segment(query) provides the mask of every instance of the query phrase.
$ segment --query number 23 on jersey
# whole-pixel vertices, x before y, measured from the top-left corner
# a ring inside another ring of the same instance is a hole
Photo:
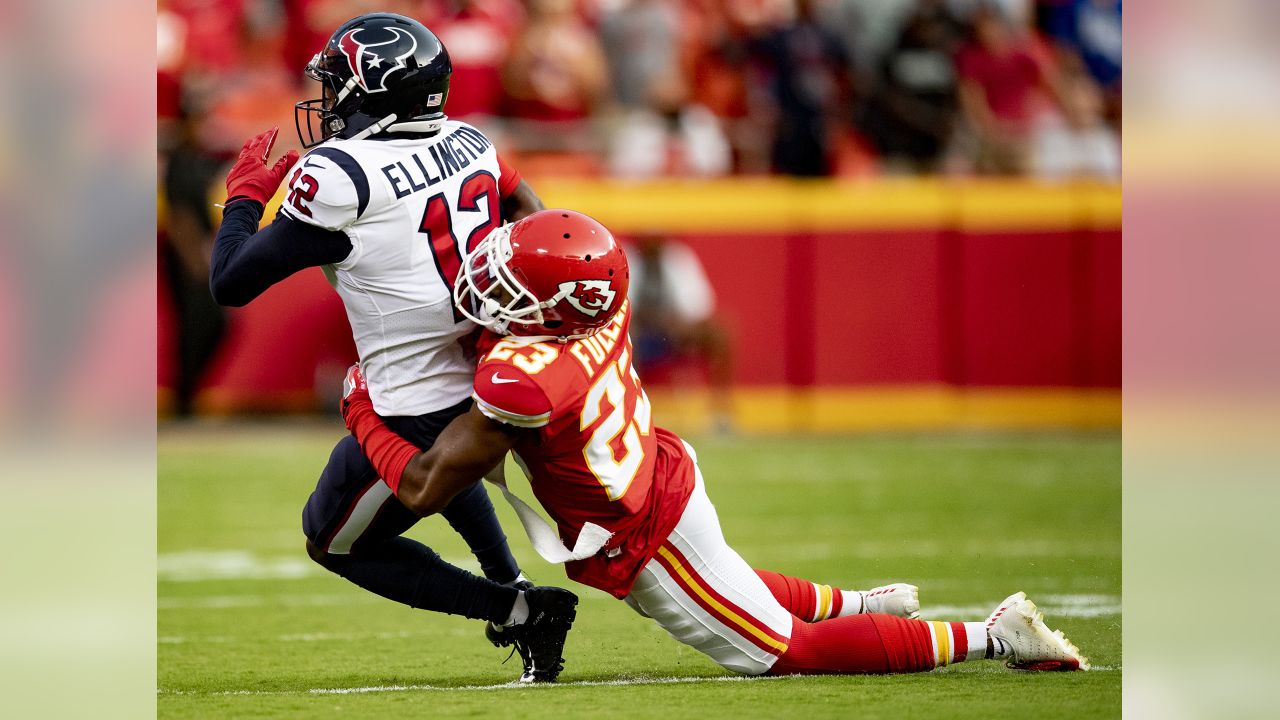
[[[616,361],[605,367],[586,395],[580,419],[580,430],[585,431],[603,415],[607,408],[611,408],[592,434],[583,451],[587,466],[605,489],[610,500],[617,500],[623,497],[640,469],[645,455],[641,437],[650,435],[652,428],[650,403],[629,360],[629,353],[624,351]],[[634,411],[628,415],[627,406],[629,398],[634,398]],[[622,449],[620,455],[615,452],[615,444],[620,436]]]
[[[630,353],[624,350],[616,360],[608,364],[598,373],[583,402],[578,429],[584,433],[602,418],[584,445],[583,456],[587,466],[603,487],[612,502],[622,498],[638,473],[644,458],[644,448],[640,437],[649,436],[652,430],[651,405],[630,362]],[[488,354],[489,359],[507,362],[531,376],[541,372],[560,356],[560,348],[547,343],[522,344],[509,339],[498,342]],[[628,400],[634,402],[634,411],[628,412]]]

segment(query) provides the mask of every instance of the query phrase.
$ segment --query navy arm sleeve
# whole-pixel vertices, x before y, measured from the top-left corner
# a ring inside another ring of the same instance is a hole
[[[227,206],[213,249],[210,276],[210,288],[216,302],[225,306],[244,306],[274,284],[302,269],[341,262],[353,251],[351,241],[344,232],[321,228],[280,215],[266,228],[257,230],[265,207],[253,200],[239,200]]]

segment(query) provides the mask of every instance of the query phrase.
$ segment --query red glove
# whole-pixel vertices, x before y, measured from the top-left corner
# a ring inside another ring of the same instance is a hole
[[[367,383],[357,362],[349,368],[344,379],[343,397],[340,403],[340,409],[344,422],[348,422],[348,429],[351,429],[348,419],[354,407],[358,404],[372,407],[371,398],[368,392]]]
[[[227,204],[240,199],[250,199],[265,205],[275,194],[285,176],[300,157],[296,150],[287,151],[273,166],[268,167],[266,163],[279,131],[278,126],[246,141],[235,164],[227,176]]]
[[[389,429],[375,411],[367,388],[367,384],[357,364],[348,370],[344,383],[344,396],[340,404],[341,413],[348,428],[359,443],[366,456],[393,492],[397,493],[403,474],[409,463],[421,450]]]

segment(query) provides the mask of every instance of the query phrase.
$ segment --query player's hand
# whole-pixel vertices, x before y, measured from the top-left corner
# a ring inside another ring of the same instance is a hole
[[[270,168],[266,163],[280,129],[275,127],[246,141],[236,162],[227,176],[227,204],[238,199],[250,199],[265,205],[275,194],[287,173],[298,160],[300,154],[295,150],[288,151]]]
[[[345,422],[347,422],[352,408],[363,403],[372,403],[365,380],[358,363],[349,368],[344,379],[344,386],[343,397],[340,404],[340,410]]]

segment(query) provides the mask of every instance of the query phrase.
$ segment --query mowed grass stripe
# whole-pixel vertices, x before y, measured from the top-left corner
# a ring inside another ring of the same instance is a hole
[[[571,586],[585,601],[568,644],[562,685],[517,695],[501,693],[520,668],[483,640],[481,623],[404,608],[358,590],[339,578],[303,566],[299,512],[339,432],[288,431],[264,441],[269,430],[259,427],[244,435],[224,430],[197,442],[190,427],[172,448],[160,436],[159,549],[172,575],[159,583],[158,709],[164,718],[435,717],[516,712],[525,720],[622,715],[707,718],[858,713],[859,717],[1116,717],[1121,704],[1120,448],[1117,435],[868,436],[852,438],[766,438],[693,440],[728,539],[755,566],[846,587],[868,587],[897,579],[918,583],[929,619],[981,619],[1007,593],[1024,589],[1043,609],[1051,626],[1063,629],[1102,670],[1075,674],[1018,673],[991,661],[960,664],[916,676],[790,678],[783,681],[738,680],[617,602],[564,580],[563,570],[539,561],[501,500],[496,503],[518,559],[536,581]],[[467,549],[442,519],[431,517],[409,534],[474,571]]]

